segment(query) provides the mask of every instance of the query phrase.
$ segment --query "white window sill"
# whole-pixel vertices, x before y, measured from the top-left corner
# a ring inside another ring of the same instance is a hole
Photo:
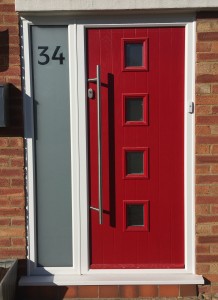
[[[81,285],[137,285],[151,285],[184,284],[204,284],[204,280],[201,275],[189,274],[117,274],[119,275],[111,274],[92,274],[90,275],[70,275],[36,276],[26,276],[21,278],[19,282],[19,286],[47,286],[58,285],[62,286]]]

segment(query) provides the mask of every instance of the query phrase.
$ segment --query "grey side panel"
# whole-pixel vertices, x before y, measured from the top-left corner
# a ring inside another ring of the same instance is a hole
[[[71,192],[71,162],[70,139],[70,114],[69,91],[69,73],[68,50],[68,30],[66,26],[61,27],[43,26],[32,26],[32,50],[33,72],[34,96],[35,150],[36,181],[37,217],[37,254],[39,266],[56,267],[72,266],[72,215]]]

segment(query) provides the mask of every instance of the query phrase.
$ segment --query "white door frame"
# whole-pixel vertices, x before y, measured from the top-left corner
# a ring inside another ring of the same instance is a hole
[[[59,274],[70,275],[88,274],[89,276],[117,274],[121,275],[136,274],[162,274],[169,275],[176,274],[186,275],[195,274],[195,220],[194,151],[194,139],[195,135],[194,126],[194,114],[188,113],[188,107],[190,102],[194,103],[195,89],[195,14],[144,15],[139,15],[96,16],[70,17],[46,17],[32,16],[22,21],[23,35],[22,35],[24,50],[23,57],[25,68],[24,74],[25,80],[24,102],[25,110],[25,123],[27,192],[27,204],[28,222],[27,226],[28,238],[28,254],[29,264],[28,275]],[[89,270],[89,237],[88,174],[87,115],[87,109],[86,104],[87,100],[86,53],[86,45],[85,36],[86,28],[121,27],[163,27],[166,26],[185,26],[185,106],[184,123],[185,147],[184,151],[185,155],[185,176],[184,180],[185,184],[185,269],[125,270]],[[32,89],[30,45],[30,25],[68,25],[69,43],[70,80],[71,126],[72,176],[73,230],[73,257],[75,264],[73,268],[36,268],[36,238],[34,182],[34,155],[33,138]],[[96,284],[95,277],[88,277],[93,279]],[[31,132],[31,138],[28,136]],[[78,278],[77,283],[81,281]]]
[[[194,215],[195,211],[194,206],[194,138],[195,134],[194,129],[194,114],[188,113],[188,107],[190,102],[194,103],[195,71],[195,23],[193,15],[164,16],[162,14],[159,18],[151,16],[139,16],[123,17],[119,16],[109,17],[85,17],[77,20],[77,41],[78,85],[79,128],[79,140],[80,166],[80,195],[81,217],[81,253],[81,274],[118,274],[139,273],[145,274],[152,273],[163,273],[167,274],[172,273],[195,273],[195,219]],[[184,127],[184,138],[185,142],[184,151],[185,156],[184,161],[185,203],[185,268],[181,269],[125,270],[121,269],[105,270],[94,270],[89,269],[89,222],[88,217],[89,213],[88,180],[88,156],[87,133],[87,111],[86,102],[87,96],[86,55],[85,34],[86,28],[127,27],[163,27],[166,26],[185,26],[185,90]]]

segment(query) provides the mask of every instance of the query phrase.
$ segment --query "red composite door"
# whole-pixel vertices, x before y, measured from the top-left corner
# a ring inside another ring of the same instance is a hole
[[[164,28],[121,28],[87,29],[87,78],[96,78],[96,65],[100,65],[101,71],[101,82],[100,86],[101,100],[100,116],[101,140],[101,179],[99,182],[98,161],[97,90],[97,82],[88,82],[88,88],[93,90],[93,96],[89,93],[88,106],[89,177],[90,235],[90,268],[96,269],[129,268],[184,268],[184,63],[185,31],[184,27]],[[98,192],[100,183],[102,190],[103,224],[99,224],[99,199]]]

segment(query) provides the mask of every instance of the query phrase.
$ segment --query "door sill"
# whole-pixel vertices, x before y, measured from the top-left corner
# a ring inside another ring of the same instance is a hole
[[[66,275],[32,276],[22,276],[19,282],[19,286],[48,286],[57,285],[62,286],[85,285],[147,285],[184,284],[204,284],[203,276],[189,273],[185,274],[175,274],[170,274],[109,274],[99,274],[77,275]]]

